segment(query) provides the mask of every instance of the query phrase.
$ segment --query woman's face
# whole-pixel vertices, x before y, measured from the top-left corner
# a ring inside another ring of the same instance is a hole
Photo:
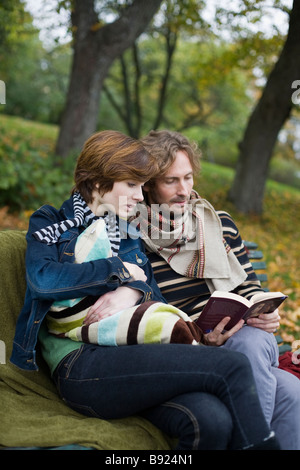
[[[93,195],[94,199],[92,204],[89,205],[92,211],[99,216],[103,215],[105,211],[110,211],[115,213],[122,218],[127,218],[134,213],[134,210],[137,204],[143,200],[143,194],[142,190],[144,183],[126,180],[125,181],[115,182],[111,191],[101,195],[98,191],[94,191]]]

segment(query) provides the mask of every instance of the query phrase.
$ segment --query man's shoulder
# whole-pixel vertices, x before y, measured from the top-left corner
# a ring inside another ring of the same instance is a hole
[[[224,231],[228,230],[238,232],[238,229],[236,225],[234,220],[230,214],[231,213],[225,212],[227,211],[218,210],[216,212],[221,222]]]
[[[226,217],[226,216],[230,218],[232,218],[230,214],[226,211],[222,210],[216,210],[216,212],[220,218],[222,216]]]
[[[216,210],[216,212],[219,218],[221,219],[222,223],[228,221],[233,222],[233,219],[231,215],[227,212],[223,210]]]

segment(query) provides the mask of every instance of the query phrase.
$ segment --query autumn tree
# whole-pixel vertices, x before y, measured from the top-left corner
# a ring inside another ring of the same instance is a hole
[[[180,59],[175,57],[182,36],[203,38],[209,32],[209,26],[201,15],[206,2],[197,0],[165,0],[162,4],[159,13],[145,32],[143,40],[138,39],[131,48],[124,52],[110,72],[103,88],[108,101],[123,123],[125,130],[133,137],[138,138],[148,125],[147,131],[164,125],[174,128],[174,123],[166,120],[166,109],[172,98],[167,92],[175,74],[174,70],[181,67]],[[189,50],[187,57],[191,56],[191,50]],[[148,95],[149,89],[151,96],[150,101]],[[175,114],[181,114],[178,109]],[[191,49],[192,44],[187,40]],[[189,81],[186,76],[184,82]],[[179,93],[185,97],[185,93]],[[183,81],[180,86],[184,87]]]
[[[71,18],[74,48],[73,61],[68,92],[56,147],[56,154],[65,158],[72,150],[79,149],[88,136],[96,130],[100,96],[104,80],[113,61],[127,49],[144,30],[160,5],[161,0],[134,0],[130,2],[125,2],[121,13],[113,22],[104,24],[104,20],[96,13],[96,0],[73,0]]]
[[[275,143],[279,132],[286,120],[290,117],[293,105],[292,100],[292,84],[300,78],[300,0],[294,0],[293,7],[290,13],[289,28],[287,38],[278,60],[269,76],[261,97],[250,117],[242,140],[239,146],[240,151],[236,174],[230,192],[230,198],[238,209],[244,213],[262,213],[264,193],[270,161]]]

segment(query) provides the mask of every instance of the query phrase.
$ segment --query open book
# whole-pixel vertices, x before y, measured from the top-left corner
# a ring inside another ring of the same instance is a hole
[[[215,328],[220,321],[225,317],[231,317],[231,319],[225,327],[227,331],[237,324],[240,319],[244,319],[245,321],[250,317],[255,317],[262,313],[271,313],[288,297],[280,292],[264,292],[256,294],[249,300],[239,295],[233,293],[220,291],[215,291],[211,296],[204,308],[196,323],[205,334]]]

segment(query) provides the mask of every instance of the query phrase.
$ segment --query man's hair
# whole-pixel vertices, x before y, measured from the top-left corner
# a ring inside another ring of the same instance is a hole
[[[145,182],[158,172],[158,166],[154,159],[144,147],[142,143],[117,131],[108,130],[96,133],[89,138],[85,143],[77,161],[74,174],[75,185],[73,192],[78,190],[87,203],[92,202],[92,194],[97,185],[98,190],[101,195],[112,190],[114,183],[126,180]]]
[[[156,160],[159,166],[159,176],[163,176],[175,160],[177,151],[182,151],[186,153],[190,161],[194,174],[198,173],[200,169],[200,161],[201,153],[196,143],[190,141],[184,136],[178,132],[166,130],[159,131],[150,131],[148,135],[140,140],[146,149]]]

